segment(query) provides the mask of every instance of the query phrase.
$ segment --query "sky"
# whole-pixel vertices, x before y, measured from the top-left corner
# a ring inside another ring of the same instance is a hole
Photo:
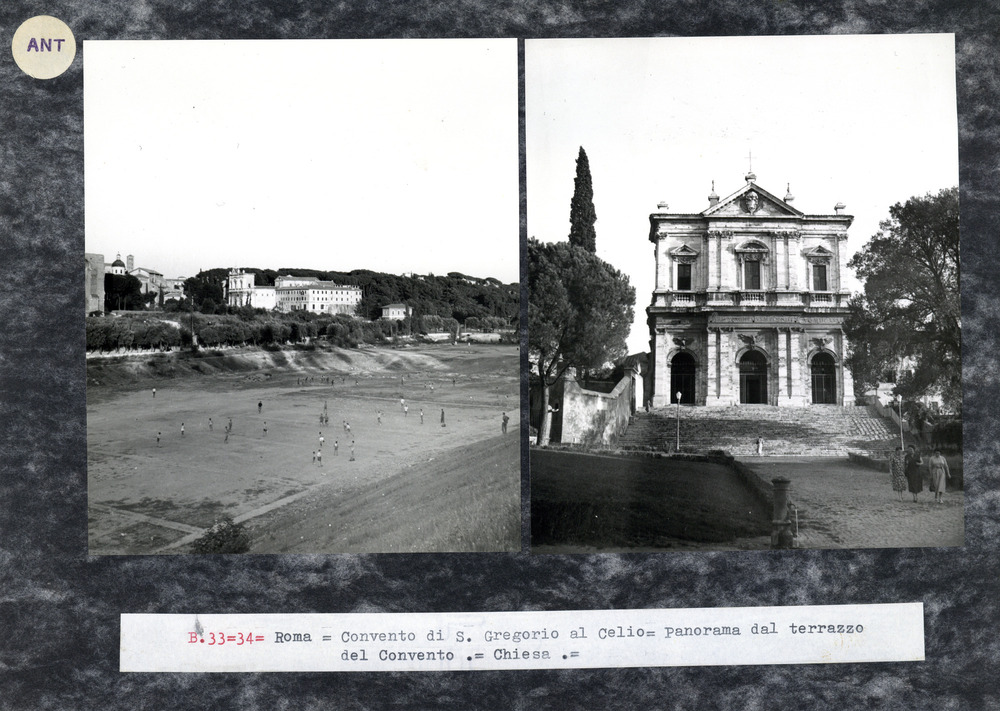
[[[645,311],[653,291],[655,269],[648,217],[663,200],[671,213],[698,213],[707,208],[713,181],[721,199],[740,189],[751,166],[758,185],[781,199],[790,186],[794,208],[809,214],[831,214],[839,201],[854,218],[847,243],[849,255],[859,250],[876,232],[893,204],[958,185],[958,137],[953,34],[912,35],[526,40],[527,234],[545,242],[566,241],[577,154],[581,145],[587,153],[593,181],[598,256],[625,273],[636,288],[635,321],[627,344],[630,354],[649,350]],[[863,286],[851,274],[848,287],[859,292]]]
[[[392,273],[443,274],[452,271],[517,283],[519,276],[519,220],[517,50],[515,40],[308,40],[300,41],[85,41],[84,45],[86,251],[104,254],[106,262],[133,253],[136,266],[150,267],[168,277],[193,276],[200,270],[219,267],[298,268],[345,271],[362,268]]]

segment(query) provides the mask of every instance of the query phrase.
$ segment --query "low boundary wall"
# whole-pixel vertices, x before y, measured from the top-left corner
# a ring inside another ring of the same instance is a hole
[[[629,369],[610,393],[605,393],[583,389],[576,380],[575,373],[571,368],[564,376],[562,400],[562,419],[561,442],[569,444],[580,444],[588,447],[599,446],[613,446],[626,430],[635,411],[636,381],[640,376],[637,368]]]

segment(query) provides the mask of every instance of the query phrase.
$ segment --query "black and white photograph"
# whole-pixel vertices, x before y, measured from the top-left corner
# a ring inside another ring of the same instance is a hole
[[[85,72],[87,463],[89,554],[287,553],[520,551],[519,217],[517,53],[514,40],[381,40],[377,41],[87,42]]]
[[[953,35],[527,40],[526,71],[532,550],[547,553],[792,548],[876,548],[964,545],[958,159],[958,136]]]

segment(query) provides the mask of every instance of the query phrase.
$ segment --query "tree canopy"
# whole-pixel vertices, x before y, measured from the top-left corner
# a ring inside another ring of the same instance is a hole
[[[896,390],[902,397],[910,399],[934,392],[941,392],[947,407],[959,409],[961,397],[961,328],[959,218],[959,195],[957,187],[898,203],[889,209],[889,219],[880,223],[880,229],[848,263],[865,283],[863,296],[852,298],[850,315],[844,328],[852,342],[850,361],[856,382],[868,387],[873,386],[885,371],[902,371]]]
[[[593,199],[593,193],[592,180],[588,158],[584,149],[580,147],[576,165],[576,175],[574,183],[574,190],[570,208],[570,219],[571,227],[569,235],[569,242],[592,253],[596,252],[596,237],[595,224],[597,219]]]
[[[549,389],[569,367],[590,368],[600,367],[626,355],[626,341],[634,315],[635,291],[626,276],[587,250],[565,242],[546,244],[532,238],[528,243],[529,295],[529,357],[534,364],[542,390],[543,419],[538,442],[547,443],[549,427],[548,399]]]

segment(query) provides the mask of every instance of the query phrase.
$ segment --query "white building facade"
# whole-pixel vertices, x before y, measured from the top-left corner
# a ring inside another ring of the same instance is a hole
[[[362,297],[362,287],[343,285],[310,277],[278,276],[274,286],[256,286],[255,275],[233,267],[229,273],[224,290],[225,303],[232,306],[249,306],[271,310],[276,309],[283,312],[302,311],[317,313],[354,315]]]
[[[749,172],[742,188],[721,201],[712,189],[707,210],[692,214],[671,214],[664,203],[650,217],[649,239],[655,246],[656,285],[647,312],[653,373],[651,403],[655,408],[678,402],[701,405],[765,404],[777,406],[854,405],[853,379],[844,363],[848,348],[843,328],[849,294],[844,285],[847,231],[853,220],[838,202],[833,214],[807,215],[792,207],[793,195],[778,198],[756,184],[756,176]]]

